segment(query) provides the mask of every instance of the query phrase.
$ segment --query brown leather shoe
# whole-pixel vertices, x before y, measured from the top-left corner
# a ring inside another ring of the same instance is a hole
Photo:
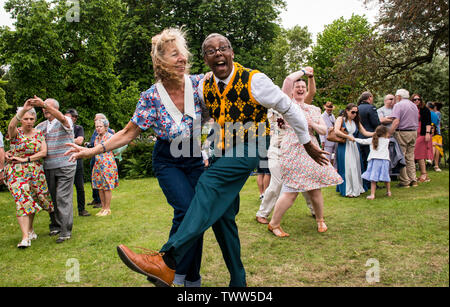
[[[257,222],[263,224],[269,224],[269,222],[266,218],[257,216],[256,219]]]
[[[137,254],[132,251],[124,245],[119,245],[117,249],[119,256],[124,263],[132,270],[136,272],[144,275],[157,286],[170,287],[174,281],[175,270],[169,269],[162,258],[163,253],[154,252],[150,252],[146,254]]]

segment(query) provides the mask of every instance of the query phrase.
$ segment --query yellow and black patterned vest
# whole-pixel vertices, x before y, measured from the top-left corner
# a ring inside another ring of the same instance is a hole
[[[225,150],[236,144],[236,139],[241,139],[247,141],[249,136],[258,136],[258,125],[262,123],[265,124],[265,131],[260,132],[261,136],[265,136],[270,134],[270,127],[267,118],[267,109],[258,103],[251,94],[251,82],[253,75],[260,71],[248,69],[237,63],[234,63],[235,67],[233,76],[221,95],[214,78],[212,78],[204,83],[204,100],[211,117],[221,126],[222,131],[220,148]],[[237,130],[225,129],[226,125],[242,123]]]

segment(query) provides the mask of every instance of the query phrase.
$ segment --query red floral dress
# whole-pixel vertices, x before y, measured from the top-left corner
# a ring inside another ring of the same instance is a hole
[[[53,207],[44,172],[42,161],[34,161],[23,163],[9,163],[6,168],[6,183],[16,203],[16,215],[19,217],[37,213],[42,210],[52,211]],[[45,139],[42,130],[30,137],[23,134],[22,128],[18,128],[18,135],[12,140],[10,149],[13,155],[17,157],[29,157],[39,152]]]
[[[107,190],[111,190],[115,188],[119,185],[118,170],[117,165],[115,161],[113,153],[110,151],[95,156],[95,163],[92,172],[92,187],[95,189]],[[98,135],[94,142],[94,146],[103,143],[114,135],[108,132],[102,137]]]

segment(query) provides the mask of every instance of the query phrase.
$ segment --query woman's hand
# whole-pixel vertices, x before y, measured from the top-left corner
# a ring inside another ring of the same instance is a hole
[[[313,77],[314,75],[314,69],[311,67],[306,67],[304,68],[305,72],[305,75],[308,77]]]
[[[95,155],[92,148],[87,148],[77,145],[73,143],[66,143],[66,146],[70,146],[71,148],[63,154],[65,155],[63,156],[69,156],[70,154],[69,162],[74,162],[79,159],[83,159],[90,158]]]
[[[28,162],[28,158],[22,158],[14,156],[11,159],[12,162],[16,162],[23,163]]]
[[[32,99],[28,99],[25,103],[23,107],[24,113],[28,112],[29,111],[33,108],[32,101]]]
[[[13,155],[11,151],[10,150],[6,152],[5,153],[5,158],[6,162],[11,162],[13,157]]]
[[[356,141],[354,137],[351,135],[347,135],[347,139],[353,142],[355,142]]]

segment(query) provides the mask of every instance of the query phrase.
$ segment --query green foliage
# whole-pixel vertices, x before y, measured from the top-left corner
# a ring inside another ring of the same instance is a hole
[[[79,20],[70,20],[68,16],[73,8],[70,2],[62,0],[55,1],[51,4],[46,1],[30,1],[8,0],[5,7],[16,19],[14,32],[8,28],[0,28],[0,64],[9,65],[8,77],[10,84],[8,90],[12,92],[7,95],[11,98],[10,105],[21,106],[26,99],[34,95],[45,98],[52,97],[60,102],[62,112],[68,108],[76,108],[80,115],[78,123],[86,127],[93,126],[93,114],[102,112],[109,116],[114,112],[120,113],[116,99],[120,82],[114,71],[114,63],[116,62],[117,40],[116,32],[124,10],[120,0],[79,1],[81,16]],[[115,119],[121,116],[110,116]]]
[[[233,46],[236,56],[236,60],[245,66],[263,70],[272,56],[271,50],[265,47],[272,43],[278,32],[279,27],[276,22],[281,9],[285,6],[284,0],[259,0],[255,1],[237,0],[222,1],[218,0],[203,1],[195,0],[180,1],[176,0],[158,0],[149,2],[126,0],[128,10],[125,17],[121,23],[119,32],[120,44],[116,69],[122,83],[127,85],[131,81],[136,81],[141,91],[146,89],[154,82],[152,62],[150,57],[151,47],[151,38],[167,27],[182,27],[186,30],[189,47],[192,54],[191,65],[192,63],[191,73],[202,73],[208,71],[201,54],[201,46],[204,39],[211,33],[221,33],[229,38]]]
[[[265,65],[264,72],[273,79],[274,83],[281,87],[286,76],[295,71],[298,71],[300,68],[305,66],[308,55],[308,49],[312,43],[311,34],[306,27],[296,26],[290,29],[279,28],[279,33],[271,46],[272,54],[269,65]]]
[[[132,178],[132,179],[148,177],[154,177],[152,162],[152,156],[153,152],[154,142],[145,137],[136,140],[131,143],[123,154],[123,160],[120,164],[120,178]]]

